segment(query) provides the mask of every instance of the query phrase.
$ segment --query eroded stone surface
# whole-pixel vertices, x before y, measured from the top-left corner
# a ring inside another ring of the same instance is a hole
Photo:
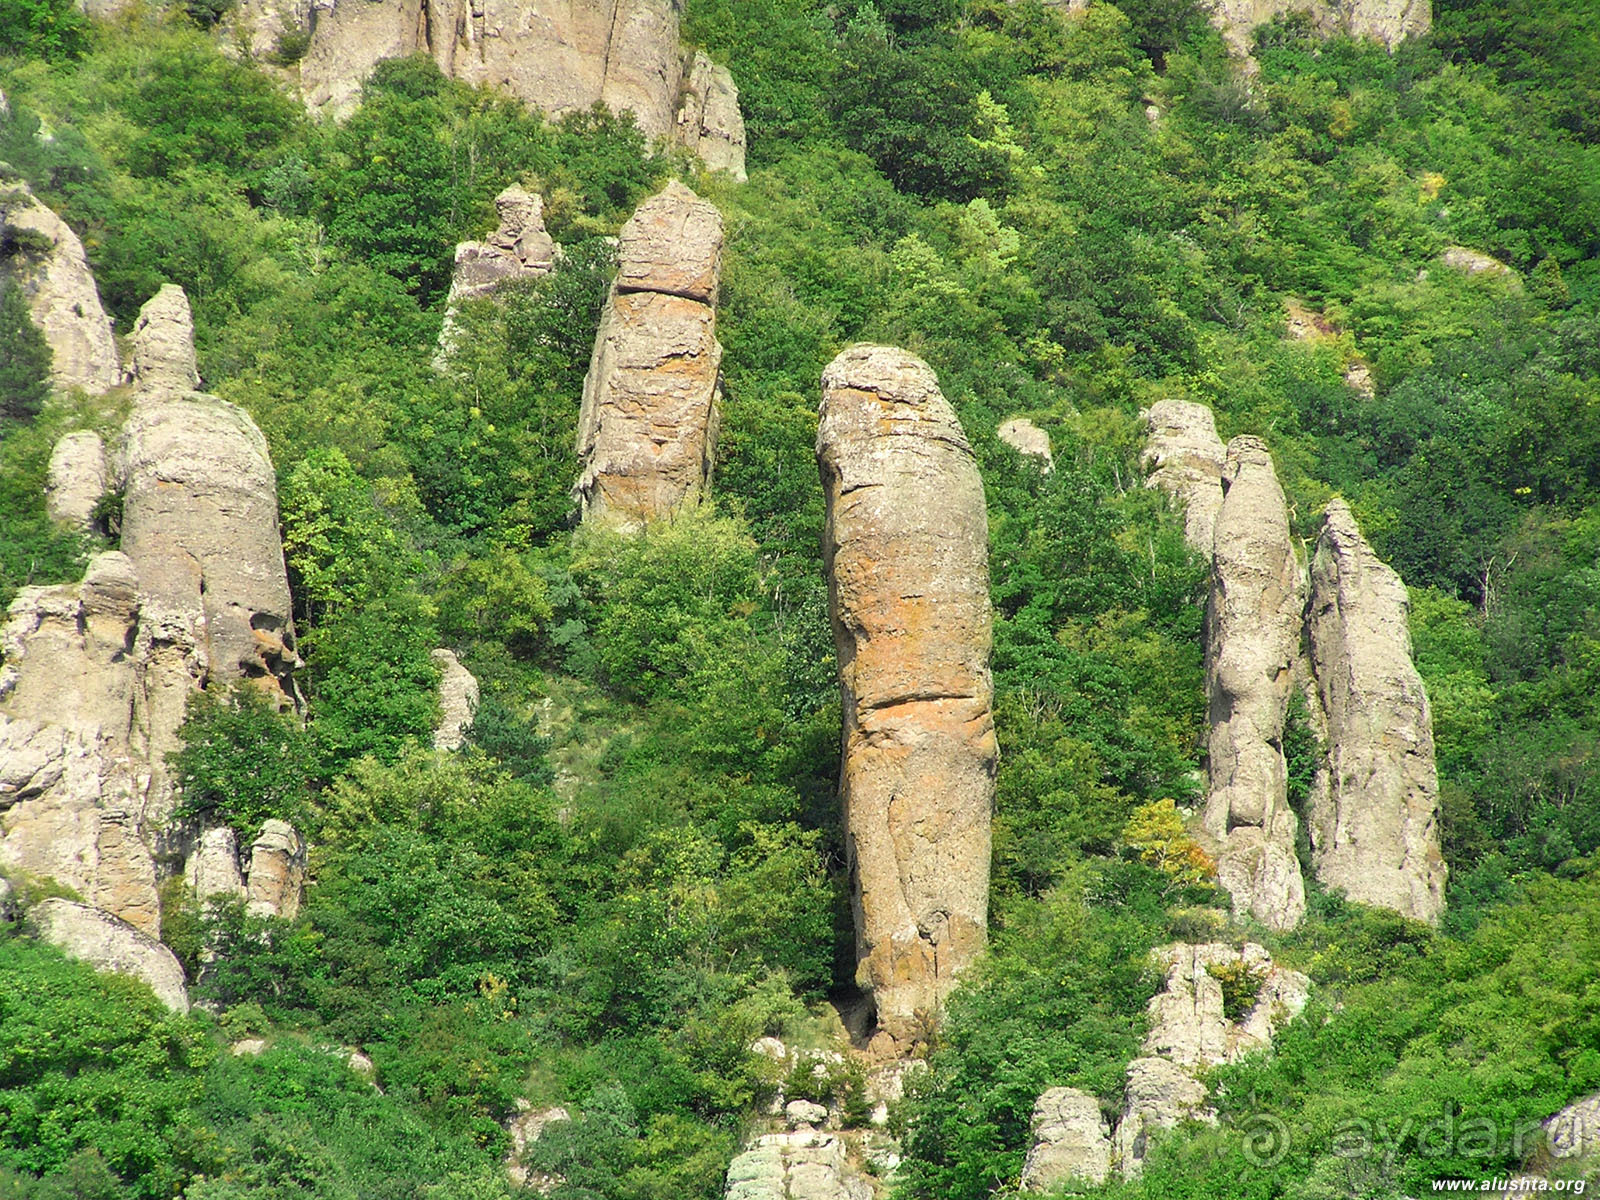
[[[1214,531],[1213,580],[1207,615],[1207,682],[1209,701],[1209,793],[1203,823],[1220,845],[1218,880],[1232,893],[1235,909],[1278,931],[1295,927],[1305,913],[1304,889],[1295,848],[1297,821],[1287,802],[1287,772],[1281,744],[1299,646],[1303,597],[1285,499],[1266,446],[1259,438],[1241,435],[1228,444],[1224,472],[1225,493]]]
[[[1149,434],[1142,461],[1148,474],[1146,486],[1164,490],[1185,513],[1185,541],[1192,549],[1209,559],[1212,553],[1214,528],[1223,500],[1222,476],[1226,449],[1217,434],[1212,411],[1203,405],[1177,399],[1157,402],[1143,414]]]
[[[1253,35],[1256,27],[1284,14],[1303,11],[1311,17],[1315,30],[1323,36],[1341,34],[1376,40],[1391,49],[1405,38],[1426,33],[1431,29],[1431,0],[1206,0],[1204,6],[1213,25],[1221,31],[1233,52],[1247,58],[1253,49]]]
[[[57,214],[37,200],[25,183],[0,182],[0,278],[13,277],[26,298],[33,322],[43,334],[52,351],[51,382],[58,389],[81,388],[92,395],[104,392],[119,383],[120,373],[111,323],[103,308],[80,239]]]
[[[1019,454],[1039,461],[1046,472],[1053,470],[1053,456],[1049,436],[1028,418],[1018,417],[1008,419],[999,426],[997,433],[1000,440],[1015,449]]]
[[[467,728],[471,725],[479,700],[479,686],[477,680],[459,661],[454,653],[445,649],[435,649],[431,654],[433,660],[440,669],[439,697],[441,718],[432,740],[436,750],[457,750],[463,745]]]
[[[793,1132],[769,1134],[759,1137],[753,1146],[736,1157],[728,1168],[725,1200],[872,1200],[872,1187],[850,1168],[843,1139],[837,1134],[802,1128]]]
[[[716,437],[721,347],[715,336],[715,308],[721,262],[722,220],[716,209],[675,180],[639,208],[621,232],[619,272],[601,321],[585,384],[578,434],[578,451],[584,467],[574,492],[585,517],[630,529],[673,513],[700,497],[710,476]]]
[[[36,935],[73,957],[89,963],[98,969],[131,975],[147,983],[160,1001],[175,1012],[188,1012],[186,980],[179,962],[163,944],[99,908],[54,897],[34,905],[27,913],[28,924]]]
[[[725,171],[741,182],[745,181],[746,132],[736,87],[728,69],[716,64],[702,52],[696,51],[690,57],[684,72],[681,97],[677,117],[677,141],[701,158],[707,169]]]
[[[246,882],[247,911],[253,915],[291,920],[298,915],[303,896],[306,866],[306,849],[295,827],[283,820],[269,819],[263,823],[262,830],[250,848],[250,861]]]
[[[510,1144],[504,1163],[508,1177],[515,1186],[529,1188],[539,1193],[547,1193],[559,1184],[560,1180],[534,1168],[527,1161],[528,1152],[551,1124],[569,1121],[571,1116],[566,1108],[559,1106],[536,1108],[524,1099],[518,1099],[515,1106],[516,1110],[507,1125]]]
[[[1357,901],[1389,908],[1414,919],[1435,922],[1443,912],[1446,872],[1438,834],[1438,785],[1430,711],[1422,680],[1411,660],[1407,591],[1399,576],[1379,559],[1362,535],[1348,504],[1338,499],[1329,502],[1311,563],[1311,596],[1306,615],[1310,656],[1326,730],[1327,756],[1306,811],[1316,874],[1322,882]]]
[[[185,881],[198,901],[245,896],[245,890],[240,870],[236,835],[231,827],[219,826],[204,831],[185,865]]]
[[[841,353],[825,371],[817,450],[827,509],[824,554],[843,699],[843,758],[841,784],[856,927],[859,982],[873,992],[880,1028],[899,1045],[922,1038],[956,978],[985,944],[992,802],[996,749],[991,710],[988,533],[983,489],[971,448],[931,369],[912,354],[888,346],[858,346]]]
[[[1208,1096],[1205,1086],[1192,1074],[1180,1066],[1161,1057],[1140,1057],[1129,1064],[1125,1093],[1125,1109],[1116,1131],[1114,1146],[1115,1160],[1124,1176],[1132,1177],[1141,1173],[1151,1136],[1158,1131],[1172,1129],[1185,1120],[1193,1119],[1213,1123],[1216,1115],[1207,1107]]]
[[[46,489],[47,511],[52,519],[82,529],[90,528],[95,507],[108,490],[109,474],[104,444],[98,434],[91,431],[77,431],[62,436],[55,445],[49,462]]]
[[[1096,1098],[1073,1088],[1061,1087],[1047,1090],[1036,1101],[1031,1124],[1033,1141],[1023,1167],[1020,1184],[1023,1191],[1044,1191],[1058,1183],[1073,1179],[1099,1184],[1104,1182],[1111,1169],[1112,1145],[1109,1129]]]

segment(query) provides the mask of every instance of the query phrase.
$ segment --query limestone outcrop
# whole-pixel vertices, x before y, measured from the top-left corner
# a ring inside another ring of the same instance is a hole
[[[736,86],[728,69],[715,63],[702,52],[696,51],[690,56],[685,68],[677,119],[676,135],[678,142],[697,155],[708,169],[726,172],[742,183],[747,179],[745,166],[746,134]]]
[[[1275,964],[1262,946],[1249,942],[1239,949],[1223,943],[1178,944],[1155,951],[1156,962],[1165,972],[1164,986],[1149,1002],[1150,1025],[1139,1057],[1129,1064],[1124,1112],[1116,1131],[1114,1160],[1125,1177],[1139,1174],[1152,1132],[1192,1119],[1212,1121],[1206,1088],[1196,1073],[1269,1046],[1275,1032],[1305,1008],[1311,984],[1307,976]]]
[[[292,920],[298,915],[303,896],[306,870],[306,848],[294,826],[282,820],[270,819],[264,822],[260,834],[251,846],[249,867],[246,879],[246,910],[252,915]]]
[[[275,480],[263,438],[242,410],[191,390],[197,381],[187,304],[178,289],[164,289],[146,308],[133,335],[134,406],[109,465],[108,483],[124,493],[122,549],[94,556],[80,584],[21,590],[11,606],[0,643],[0,865],[69,887],[92,906],[153,937],[159,934],[158,876],[182,870],[189,834],[167,827],[174,800],[165,757],[176,748],[188,698],[207,683],[251,679],[286,707],[298,703],[289,596],[277,523]],[[198,891],[232,891],[232,879],[216,845],[203,840],[191,858]]]
[[[461,303],[490,296],[504,283],[536,279],[551,273],[561,252],[545,228],[542,196],[514,185],[503,190],[495,199],[498,227],[482,241],[461,242],[456,246],[452,279],[434,363],[436,370],[445,370],[460,338],[457,316]]]
[[[1170,400],[1157,402],[1143,413],[1149,435],[1142,460],[1148,475],[1145,486],[1164,490],[1185,513],[1185,540],[1189,547],[1209,559],[1212,553],[1214,528],[1223,499],[1222,477],[1226,450],[1216,432],[1213,414],[1207,406],[1186,401]]]
[[[38,937],[62,950],[66,955],[87,962],[100,970],[132,975],[149,985],[162,1004],[181,1014],[189,1009],[184,971],[172,953],[157,940],[98,908],[55,897],[34,905],[27,913],[27,924]]]
[[[559,1106],[536,1108],[525,1099],[518,1098],[515,1105],[515,1113],[506,1125],[510,1143],[504,1163],[508,1178],[517,1188],[529,1187],[538,1192],[547,1193],[560,1184],[560,1180],[534,1168],[526,1160],[527,1155],[550,1125],[571,1120],[567,1109]]]
[[[1052,450],[1048,434],[1026,417],[1009,418],[999,426],[997,433],[999,439],[1025,457],[1037,460],[1046,473],[1053,470],[1054,463]]]
[[[194,897],[201,902],[212,900],[245,897],[245,889],[240,869],[236,834],[230,826],[220,826],[205,830],[185,863],[185,881]]]
[[[686,52],[680,45],[680,0],[470,0],[250,0],[235,22],[261,55],[290,27],[310,30],[310,43],[299,65],[300,88],[309,107],[343,117],[357,105],[362,84],[379,61],[416,54],[430,54],[445,74],[470,84],[493,86],[555,118],[603,103],[614,112],[630,111],[648,138],[677,138],[712,168],[744,177],[744,129],[731,76],[700,53]]]
[[[1240,436],[1228,443],[1224,472],[1225,493],[1214,531],[1213,580],[1206,621],[1206,674],[1209,704],[1209,793],[1204,816],[1205,829],[1219,842],[1218,879],[1233,896],[1234,908],[1279,931],[1296,927],[1305,912],[1304,887],[1296,851],[1297,820],[1287,801],[1287,771],[1281,744],[1299,648],[1303,599],[1300,568],[1292,546],[1286,502],[1268,450],[1260,438]]]
[[[52,519],[82,529],[89,529],[97,505],[109,488],[109,471],[104,445],[99,435],[91,431],[76,431],[65,435],[56,442],[48,466],[46,493],[47,511]]]
[[[1031,1125],[1033,1141],[1023,1167],[1020,1184],[1023,1191],[1044,1191],[1061,1182],[1073,1179],[1098,1185],[1104,1182],[1111,1170],[1112,1144],[1109,1129],[1096,1098],[1074,1088],[1051,1088],[1040,1096],[1034,1108]]]
[[[720,276],[724,225],[717,209],[675,180],[640,206],[621,231],[618,273],[602,317],[584,387],[577,446],[583,469],[573,493],[585,517],[628,529],[671,514],[699,497],[709,481],[717,433],[721,348],[715,336],[715,314]]]
[[[872,991],[880,1029],[895,1046],[908,1046],[924,1035],[952,984],[985,943],[996,744],[991,709],[988,531],[983,487],[969,442],[928,365],[903,350],[862,344],[842,352],[824,372],[817,451],[826,504],[824,553],[843,704],[842,794],[856,931],[859,983]]]
[[[1336,499],[1328,503],[1310,567],[1310,598],[1306,618],[1311,663],[1327,734],[1326,758],[1306,810],[1317,878],[1354,900],[1391,909],[1418,920],[1435,922],[1443,912],[1446,869],[1438,839],[1438,787],[1430,709],[1420,676],[1412,662],[1406,586],[1366,542],[1347,503]]]
[[[838,1134],[802,1127],[791,1131],[761,1135],[751,1147],[733,1159],[728,1169],[725,1200],[873,1200],[872,1187],[848,1166],[844,1141]]]
[[[464,744],[466,731],[471,724],[479,699],[479,686],[477,680],[460,662],[454,653],[445,649],[435,649],[431,654],[433,660],[440,669],[439,697],[441,720],[434,733],[433,744],[436,750],[457,750]]]
[[[51,382],[58,389],[80,388],[91,394],[102,393],[119,383],[120,373],[111,323],[105,312],[80,239],[57,214],[37,200],[25,183],[0,183],[0,279],[13,278],[25,295],[33,322],[40,329],[52,351]]]
[[[1311,19],[1316,32],[1325,37],[1340,34],[1376,40],[1391,49],[1406,38],[1426,33],[1431,29],[1431,0],[1207,0],[1203,7],[1236,55],[1247,57],[1252,53],[1255,28],[1287,13],[1306,13]]]
[[[127,555],[110,550],[93,558],[80,584],[22,589],[12,603],[0,643],[0,867],[56,882],[152,937],[160,931],[155,862],[141,834],[147,772],[143,758],[144,741],[134,719],[142,682],[128,652],[136,640],[141,604],[137,576]]]

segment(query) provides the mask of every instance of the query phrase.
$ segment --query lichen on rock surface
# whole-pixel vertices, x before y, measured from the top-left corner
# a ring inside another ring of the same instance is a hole
[[[722,349],[715,336],[715,308],[719,291],[724,227],[718,210],[674,180],[640,206],[621,231],[618,273],[601,319],[583,392],[577,446],[583,469],[573,493],[586,519],[630,529],[670,515],[699,498],[710,479],[718,427],[718,398]]]
[[[824,558],[843,700],[842,796],[856,929],[859,983],[872,992],[881,1029],[896,1045],[908,1046],[925,1036],[946,995],[985,943],[996,746],[991,708],[988,525],[982,484],[968,439],[927,364],[901,349],[863,344],[842,352],[825,371],[817,450],[826,503]]]
[[[1438,830],[1438,784],[1430,708],[1420,675],[1412,663],[1407,591],[1399,575],[1376,556],[1344,500],[1328,503],[1310,567],[1311,594],[1307,612],[1308,646],[1327,735],[1326,755],[1307,806],[1313,868],[1323,885],[1343,891],[1350,899],[1387,908],[1418,920],[1436,922],[1444,910],[1446,871]]]

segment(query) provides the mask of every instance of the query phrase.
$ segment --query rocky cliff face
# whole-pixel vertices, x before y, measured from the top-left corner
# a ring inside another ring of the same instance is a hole
[[[1221,32],[1232,50],[1240,56],[1249,56],[1253,48],[1254,29],[1278,16],[1297,12],[1309,15],[1317,32],[1324,36],[1339,34],[1376,40],[1391,49],[1407,37],[1427,33],[1431,28],[1431,0],[1206,0],[1204,6],[1212,23]]]
[[[301,16],[294,0],[251,0],[252,16],[239,18],[253,44],[273,42],[284,28],[310,28],[311,42],[299,69],[302,89],[309,106],[342,116],[355,108],[362,83],[380,60],[422,53],[431,55],[446,74],[472,84],[495,86],[555,118],[603,103],[615,112],[631,111],[649,138],[676,138],[710,167],[743,177],[745,134],[731,75],[700,54],[684,52],[679,41],[680,0],[384,0],[318,0]]]
[[[1292,546],[1286,502],[1265,444],[1258,438],[1241,435],[1228,444],[1224,472],[1225,495],[1215,525],[1212,587],[1206,624],[1210,791],[1205,811],[1205,829],[1221,843],[1217,877],[1233,896],[1235,907],[1276,930],[1294,928],[1304,914],[1304,889],[1295,848],[1297,821],[1287,802],[1287,773],[1281,742],[1300,639],[1302,599],[1300,567]]]
[[[1190,548],[1210,559],[1217,515],[1222,505],[1225,449],[1216,431],[1211,409],[1188,401],[1159,401],[1143,414],[1149,435],[1142,460],[1148,475],[1145,486],[1162,489],[1185,513],[1185,539]]]
[[[479,686],[477,680],[461,663],[453,652],[445,649],[435,649],[430,655],[440,670],[439,697],[441,720],[434,733],[433,746],[440,750],[458,750],[464,743],[467,729],[471,725],[479,699]]]
[[[1435,922],[1443,911],[1446,870],[1440,849],[1437,818],[1438,790],[1430,710],[1421,680],[1411,660],[1406,590],[1398,575],[1379,559],[1363,537],[1347,504],[1337,499],[1328,504],[1310,568],[1311,594],[1306,617],[1311,662],[1327,732],[1327,757],[1307,810],[1317,878],[1360,902],[1386,907],[1416,919]]]
[[[1109,1127],[1103,1116],[1097,1099],[1075,1088],[1060,1087],[1047,1090],[1038,1098],[1032,1115],[1031,1128],[1033,1140],[1021,1173],[1020,1186],[1023,1191],[1045,1191],[1061,1181],[1074,1179],[1097,1185],[1104,1183],[1111,1170],[1112,1146]]]
[[[42,331],[53,353],[51,380],[57,389],[80,388],[94,395],[103,392],[119,383],[118,359],[110,320],[105,313],[79,237],[51,210],[39,202],[24,183],[0,183],[0,277],[14,277],[26,297],[34,324]]]
[[[573,492],[586,518],[633,528],[671,513],[698,498],[709,480],[717,430],[717,402],[722,349],[715,336],[715,313],[720,275],[724,225],[717,209],[675,180],[641,206],[621,231],[618,274],[601,320],[583,394],[577,448],[584,467]]]
[[[93,431],[78,431],[62,436],[54,447],[48,466],[46,493],[47,510],[53,520],[83,529],[90,527],[97,504],[109,489],[110,475],[103,440]]]
[[[854,901],[860,982],[873,991],[880,1027],[896,1044],[915,1042],[959,974],[984,944],[996,746],[991,711],[988,534],[983,488],[969,442],[927,365],[901,349],[859,345],[841,353],[825,371],[817,450],[827,509],[824,554],[843,699],[844,740],[841,782]]]
[[[30,908],[27,922],[35,934],[72,957],[88,962],[100,970],[131,975],[147,983],[160,1001],[175,1012],[188,1012],[189,1005],[184,972],[170,950],[153,937],[93,906],[52,897]]]
[[[278,532],[275,483],[264,440],[242,410],[190,390],[197,382],[187,304],[180,289],[166,288],[146,307],[135,330],[132,360],[135,403],[108,473],[124,492],[123,550],[96,555],[79,585],[24,589],[13,602],[0,644],[0,865],[71,887],[94,907],[153,937],[159,930],[156,878],[182,846],[170,845],[166,824],[174,802],[164,759],[176,747],[188,697],[207,682],[249,679],[286,707],[297,703],[289,596]]]

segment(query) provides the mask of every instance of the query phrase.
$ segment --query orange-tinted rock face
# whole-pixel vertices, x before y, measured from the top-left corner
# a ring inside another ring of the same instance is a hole
[[[817,454],[828,506],[824,546],[845,716],[841,787],[854,892],[859,982],[873,992],[882,1030],[905,1046],[923,1033],[955,979],[985,944],[995,745],[991,708],[988,539],[983,490],[972,451],[931,370],[914,356],[894,348],[858,345],[842,353],[825,372]]]

